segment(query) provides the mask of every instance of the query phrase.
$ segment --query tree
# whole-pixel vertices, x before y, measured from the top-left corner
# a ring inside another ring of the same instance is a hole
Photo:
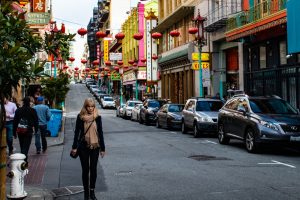
[[[31,60],[34,56],[42,47],[42,39],[39,37],[34,35],[24,19],[24,14],[19,14],[11,9],[11,1],[0,1],[0,47],[0,102],[1,106],[0,113],[0,186],[0,199],[5,199],[6,191],[5,192],[6,162],[6,135],[4,127],[5,119],[4,97],[11,97],[12,90],[13,88],[17,89],[21,80],[24,80],[28,82],[36,77],[39,72],[43,70],[43,66],[38,63],[33,72],[31,65],[30,67]]]

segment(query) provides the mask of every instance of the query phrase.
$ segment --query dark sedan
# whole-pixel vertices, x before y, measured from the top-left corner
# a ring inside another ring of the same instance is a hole
[[[176,128],[179,129],[181,128],[182,116],[182,111],[184,107],[184,105],[182,104],[165,104],[165,105],[161,107],[157,114],[156,126],[157,128],[164,127],[168,129]]]
[[[150,99],[148,99],[144,101],[143,106],[140,110],[140,115],[139,121],[141,124],[144,123],[147,125],[148,125],[151,123],[153,123],[153,125],[156,121],[156,114],[157,112],[166,102],[162,100]]]

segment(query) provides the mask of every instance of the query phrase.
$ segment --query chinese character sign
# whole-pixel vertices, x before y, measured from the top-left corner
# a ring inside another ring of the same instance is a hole
[[[104,62],[108,61],[109,59],[109,49],[108,51],[109,45],[109,41],[108,40],[104,40]]]
[[[32,3],[33,11],[34,12],[46,12],[46,3],[45,1],[47,0],[33,0],[33,5]]]

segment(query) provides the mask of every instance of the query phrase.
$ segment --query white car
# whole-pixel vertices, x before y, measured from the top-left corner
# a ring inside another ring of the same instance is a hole
[[[133,100],[129,100],[125,105],[124,109],[123,110],[123,114],[124,112],[123,118],[131,118],[132,110],[136,104],[142,104],[142,102],[140,101]]]
[[[112,97],[108,96],[105,96],[105,97],[101,99],[102,107],[103,108],[115,108],[115,102]]]
[[[125,105],[126,104],[122,104],[122,105],[117,107],[116,112],[116,117],[123,117],[123,109]]]
[[[140,110],[143,105],[144,104],[136,104],[132,110],[131,119],[132,120],[139,121],[139,116]]]

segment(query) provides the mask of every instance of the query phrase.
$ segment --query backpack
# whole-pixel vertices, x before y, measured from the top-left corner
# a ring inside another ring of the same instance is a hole
[[[18,135],[23,135],[27,133],[28,133],[29,128],[28,121],[27,119],[21,118],[19,122],[17,127],[16,132]]]

